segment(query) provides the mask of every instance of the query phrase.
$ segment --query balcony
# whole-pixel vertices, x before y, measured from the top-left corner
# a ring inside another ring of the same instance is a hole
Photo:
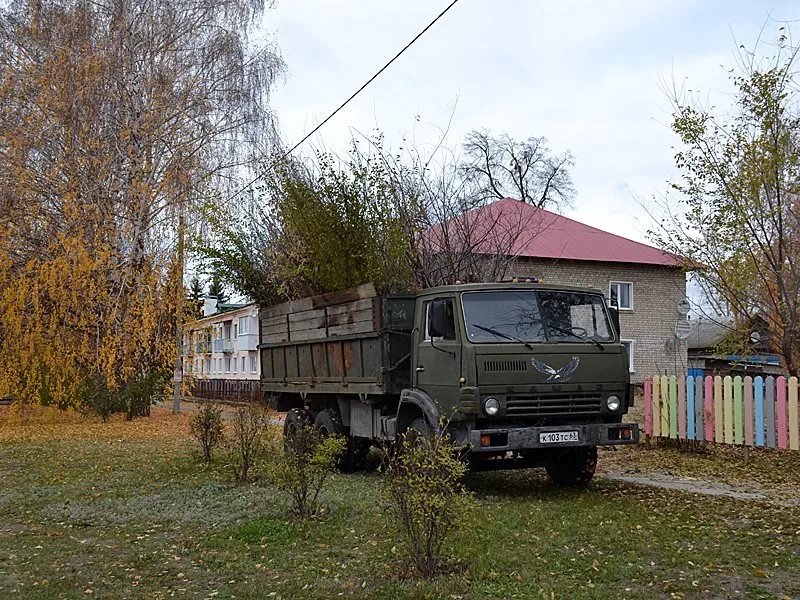
[[[207,354],[211,353],[211,343],[208,341],[204,341],[196,344],[196,352],[199,354]]]
[[[256,333],[244,334],[240,334],[237,340],[237,349],[245,351],[252,351],[256,350],[259,342],[259,336],[257,332]]]
[[[233,351],[232,343],[230,339],[223,340],[214,340],[214,353],[232,353]]]

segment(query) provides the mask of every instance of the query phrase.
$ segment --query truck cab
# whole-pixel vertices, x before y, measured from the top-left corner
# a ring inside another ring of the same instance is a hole
[[[468,445],[473,466],[487,468],[518,466],[546,466],[558,463],[574,463],[593,472],[597,446],[638,442],[638,425],[621,421],[633,401],[626,352],[619,339],[618,320],[599,291],[589,288],[547,285],[533,280],[494,284],[466,284],[428,289],[417,297],[412,342],[412,387],[405,395],[416,408],[422,408],[430,428],[445,425],[454,442]],[[413,419],[403,415],[405,398],[401,398],[397,426],[398,432],[409,426]],[[568,483],[580,474],[573,474],[562,481]],[[559,467],[547,467],[552,477]]]

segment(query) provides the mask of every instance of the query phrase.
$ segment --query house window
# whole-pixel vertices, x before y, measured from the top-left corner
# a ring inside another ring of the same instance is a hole
[[[248,334],[249,332],[249,317],[245,316],[239,318],[239,323],[238,328],[239,335]]]
[[[233,357],[232,362],[232,372],[235,373],[237,372],[238,357]]]
[[[245,371],[246,357],[242,356],[244,357],[241,357],[241,372],[244,373]]]
[[[627,354],[629,366],[629,372],[633,373],[635,372],[634,365],[634,340],[620,340]]]
[[[230,357],[227,357],[224,359],[225,363],[225,371],[226,373],[230,372],[231,366],[231,361]]]
[[[257,372],[257,357],[253,354],[250,358],[250,366],[252,374]]]
[[[610,304],[616,307],[620,310],[633,310],[633,283],[629,282],[618,282],[612,281],[609,288]]]

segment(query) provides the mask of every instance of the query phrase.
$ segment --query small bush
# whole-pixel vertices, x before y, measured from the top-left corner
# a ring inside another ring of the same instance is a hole
[[[264,437],[270,425],[271,413],[262,406],[254,404],[237,406],[231,424],[230,435],[225,438],[225,445],[228,461],[237,483],[246,483],[250,481],[252,468],[263,455],[265,448]]]
[[[453,445],[449,437],[441,428],[438,433],[425,437],[412,430],[402,436],[400,443],[385,454],[383,468],[385,475],[386,495],[394,507],[398,525],[404,537],[406,558],[409,571],[424,579],[429,579],[443,568],[442,548],[446,539],[460,522],[464,521],[471,513],[473,502],[462,481],[468,467],[461,459],[461,450]]]
[[[78,389],[79,406],[101,417],[102,421],[106,422],[110,416],[120,409],[118,393],[116,393],[110,389],[104,376],[98,373],[92,373],[83,380]]]
[[[302,518],[309,518],[318,515],[321,509],[320,494],[327,478],[334,472],[338,460],[346,448],[346,440],[340,436],[323,436],[310,424],[297,429],[294,434],[285,438],[282,450],[275,446],[274,456],[270,462],[270,478],[275,486],[282,491],[288,493],[290,497],[292,511]]]
[[[209,465],[212,461],[212,450],[224,440],[224,430],[222,420],[222,408],[214,404],[204,404],[200,410],[191,417],[190,424],[190,433],[198,442],[202,448],[204,462]]]

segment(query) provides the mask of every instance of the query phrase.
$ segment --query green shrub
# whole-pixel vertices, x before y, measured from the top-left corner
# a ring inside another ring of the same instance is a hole
[[[200,410],[191,417],[190,424],[190,433],[200,444],[202,449],[204,462],[209,465],[212,461],[212,450],[224,440],[224,431],[222,419],[222,408],[214,404],[204,404]]]
[[[270,425],[271,412],[262,406],[255,404],[239,405],[235,411],[231,422],[230,435],[225,437],[225,447],[229,466],[232,469],[236,483],[248,483],[251,479],[251,470],[263,456],[265,448],[265,437]]]
[[[270,479],[277,488],[289,494],[291,505],[291,510],[301,518],[308,518],[319,515],[321,508],[320,494],[328,477],[335,471],[338,459],[346,449],[346,440],[340,436],[323,436],[310,424],[297,429],[291,436],[285,437],[282,450],[275,444],[272,460],[270,462]]]
[[[383,468],[385,475],[385,494],[393,505],[397,523],[403,535],[407,570],[424,579],[430,578],[442,569],[444,563],[442,548],[445,541],[455,528],[466,521],[472,512],[473,500],[462,481],[468,467],[461,459],[461,450],[453,445],[449,437],[441,428],[438,433],[410,430],[401,436],[400,442],[385,454]]]
[[[101,417],[102,421],[106,422],[111,415],[119,410],[119,395],[110,389],[104,376],[98,373],[92,373],[83,380],[78,389],[79,406]]]

